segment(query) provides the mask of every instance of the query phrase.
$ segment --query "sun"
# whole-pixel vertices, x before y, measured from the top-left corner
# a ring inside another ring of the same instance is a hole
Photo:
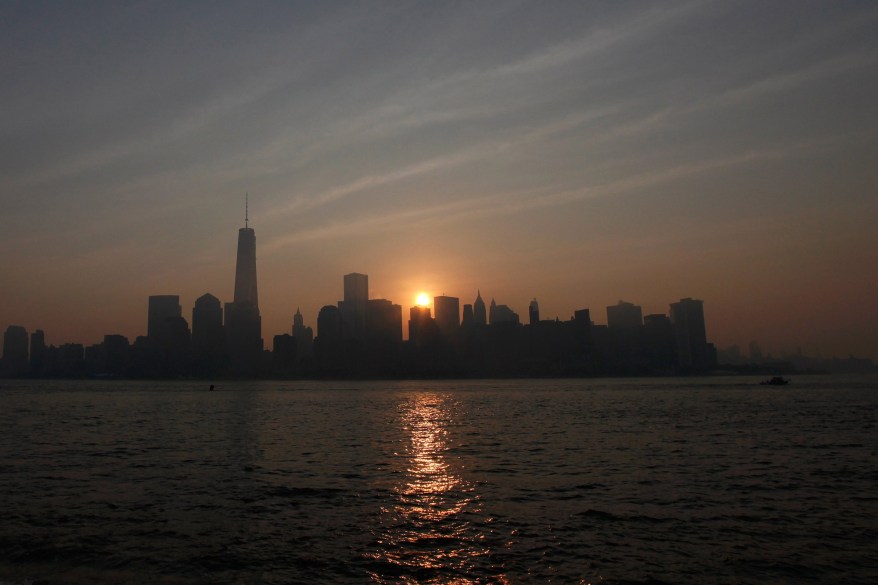
[[[417,305],[425,307],[429,305],[429,298],[427,294],[422,292],[417,295],[416,302]]]

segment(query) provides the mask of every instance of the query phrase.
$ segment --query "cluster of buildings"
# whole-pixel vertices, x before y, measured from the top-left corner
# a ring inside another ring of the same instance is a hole
[[[87,347],[77,344],[46,346],[44,331],[37,330],[30,334],[21,326],[8,326],[4,336],[2,375],[9,377],[282,377],[417,377],[659,375],[706,372],[716,364],[716,349],[707,342],[702,301],[686,298],[670,305],[669,314],[642,315],[641,307],[624,301],[607,308],[607,325],[594,325],[588,308],[577,310],[569,321],[541,320],[537,300],[530,301],[526,325],[508,305],[484,302],[479,290],[473,303],[461,305],[459,297],[434,296],[433,306],[411,306],[404,324],[402,306],[385,299],[369,299],[368,275],[356,273],[343,276],[343,300],[319,310],[316,337],[297,309],[290,333],[275,336],[270,350],[264,346],[258,301],[255,231],[246,224],[239,230],[234,299],[224,304],[209,292],[196,300],[189,327],[177,295],[149,296],[146,336],[139,336],[132,344],[122,335],[106,335],[103,342]],[[408,340],[403,340],[403,326],[408,329]]]

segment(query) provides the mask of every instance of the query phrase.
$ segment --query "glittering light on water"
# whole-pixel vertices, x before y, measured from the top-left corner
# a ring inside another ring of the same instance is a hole
[[[477,582],[465,575],[473,561],[490,553],[482,542],[483,538],[467,518],[467,514],[478,511],[478,498],[472,487],[457,474],[448,456],[449,426],[453,419],[452,402],[448,396],[431,393],[418,393],[407,397],[400,405],[400,424],[406,445],[402,445],[400,456],[404,458],[400,480],[394,488],[396,500],[392,508],[385,509],[384,528],[378,539],[381,548],[372,558],[386,566],[397,577],[394,582],[449,583],[462,585]],[[384,582],[383,576],[373,573],[373,581]]]

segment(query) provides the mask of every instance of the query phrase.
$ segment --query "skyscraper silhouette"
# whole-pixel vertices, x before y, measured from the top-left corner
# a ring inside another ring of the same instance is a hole
[[[9,325],[6,330],[4,336],[3,361],[3,374],[13,376],[21,376],[26,374],[28,370],[28,344],[29,336],[26,329],[21,326]]]
[[[209,374],[217,372],[222,364],[226,343],[223,327],[223,313],[220,299],[208,293],[196,299],[192,312],[192,334],[191,338],[193,355],[197,371],[201,374]]]
[[[368,274],[350,273],[343,276],[344,286],[344,299],[339,305],[342,330],[342,334],[345,339],[362,339],[366,332],[366,318],[368,302]]]
[[[435,321],[442,335],[447,339],[455,339],[459,332],[460,325],[459,300],[457,297],[452,297],[443,295],[434,297]]]
[[[539,310],[539,306],[535,297],[529,304],[529,324],[533,325],[537,324],[540,320]]]
[[[620,300],[617,304],[607,307],[607,324],[609,329],[618,330],[635,330],[640,328],[643,324],[642,315],[642,307]]]
[[[678,302],[670,304],[670,321],[673,326],[678,364],[684,368],[705,369],[709,364],[709,356],[703,308],[703,301],[685,297]]]
[[[476,299],[473,304],[473,311],[474,323],[477,325],[487,325],[487,313],[485,304],[480,294],[480,290],[478,290]]]
[[[292,334],[296,340],[297,358],[299,359],[309,357],[313,354],[313,328],[304,326],[304,319],[298,307],[293,319]]]
[[[231,370],[236,373],[255,373],[258,368],[263,347],[263,341],[261,335],[261,319],[258,304],[256,269],[256,245],[255,230],[248,225],[249,215],[245,212],[245,227],[239,229],[234,294],[234,301],[225,305],[225,320],[228,339],[228,346]]]
[[[38,329],[31,334],[30,349],[30,370],[32,375],[37,375],[41,374],[47,348],[45,342],[45,335],[43,330]]]
[[[155,344],[163,334],[163,329],[167,321],[172,318],[181,317],[182,311],[178,295],[152,295],[148,297],[148,318],[147,335]]]

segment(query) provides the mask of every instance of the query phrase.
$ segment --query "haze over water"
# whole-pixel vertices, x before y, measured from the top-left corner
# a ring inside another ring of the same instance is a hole
[[[878,381],[874,378],[799,377],[792,386],[771,390],[741,377],[704,379],[397,382],[285,382],[227,383],[210,393],[204,383],[72,382],[4,381],[0,400],[0,580],[18,582],[35,577],[53,583],[314,583],[600,583],[873,583],[878,579],[876,470],[878,466]]]

